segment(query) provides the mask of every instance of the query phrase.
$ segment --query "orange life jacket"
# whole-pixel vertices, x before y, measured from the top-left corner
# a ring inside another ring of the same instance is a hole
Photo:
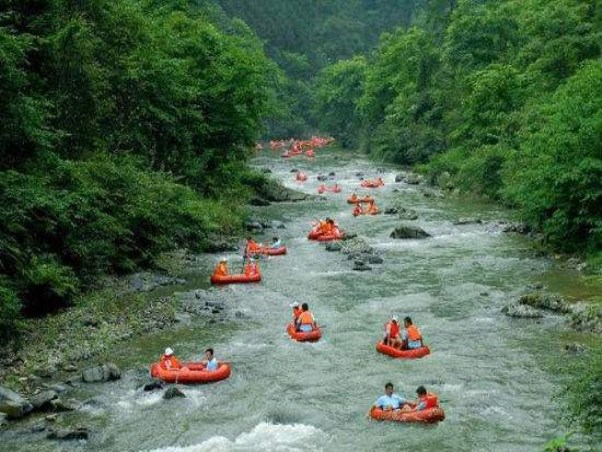
[[[259,245],[254,241],[252,240],[247,241],[246,247],[247,251],[248,252],[254,252],[260,249]]]
[[[293,315],[295,320],[299,318],[302,312],[301,308],[297,307],[293,308]]]
[[[356,216],[363,214],[361,206],[358,204],[357,203],[353,211],[353,215]]]
[[[428,392],[427,394],[419,397],[420,401],[425,403],[425,409],[434,408],[438,406],[439,404],[438,398],[435,394]]]
[[[259,273],[259,267],[257,263],[249,263],[245,266],[244,273],[247,277],[248,276],[254,275],[258,273]]]
[[[172,355],[168,355],[170,356],[163,355],[161,359],[161,364],[160,362],[161,367],[162,367],[169,370],[170,369],[180,369],[182,366],[181,362],[174,356]]]
[[[385,327],[386,332],[388,329],[389,333],[389,338],[391,339],[395,339],[399,337],[400,328],[398,324],[391,321],[388,321]]]
[[[409,340],[414,341],[416,341],[421,340],[421,336],[420,332],[416,326],[412,324],[406,328]]]
[[[312,324],[314,323],[314,319],[312,314],[308,311],[304,311],[302,312],[301,312],[298,318],[300,324]]]
[[[220,263],[217,267],[214,272],[215,275],[222,276],[228,276],[228,269],[226,264],[224,263]]]

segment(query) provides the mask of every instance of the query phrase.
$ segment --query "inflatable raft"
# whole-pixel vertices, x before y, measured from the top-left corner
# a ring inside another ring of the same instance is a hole
[[[341,232],[337,234],[333,233],[325,234],[318,235],[315,239],[316,240],[322,242],[337,240],[343,239],[345,236],[345,232]]]
[[[390,356],[394,358],[407,359],[414,359],[423,357],[430,354],[430,350],[428,346],[424,346],[416,349],[406,350],[400,350],[390,346],[386,345],[380,342],[376,346],[376,350],[380,353]]]
[[[203,383],[209,383],[223,380],[229,377],[231,373],[230,365],[225,363],[219,363],[217,371],[209,371],[205,370],[205,365],[201,363],[183,363],[183,368],[179,369],[173,369],[169,370],[160,366],[160,363],[153,363],[151,366],[151,376],[168,383],[196,384]]]
[[[295,340],[299,342],[315,342],[319,340],[322,335],[321,330],[322,329],[318,328],[310,332],[296,332],[293,324],[289,323],[287,327],[287,331],[290,337]]]
[[[382,186],[384,186],[384,182],[377,180],[373,180],[365,179],[367,180],[363,180],[360,182],[360,186],[364,188],[378,188]]]
[[[248,283],[257,282],[261,281],[261,275],[262,274],[258,273],[253,275],[238,274],[234,274],[226,276],[221,276],[212,274],[210,280],[212,284],[225,284],[244,283]]]
[[[439,407],[431,408],[419,411],[405,412],[398,410],[389,410],[385,411],[379,408],[373,407],[370,412],[370,417],[375,420],[382,421],[389,421],[406,423],[407,422],[436,423],[435,422],[443,421],[445,417],[444,411]]]
[[[262,248],[258,253],[258,254],[271,255],[269,256],[283,255],[287,254],[287,248],[286,246],[283,246],[275,248],[266,247]]]

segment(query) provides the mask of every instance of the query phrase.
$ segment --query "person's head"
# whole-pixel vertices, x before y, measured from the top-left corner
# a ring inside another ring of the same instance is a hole
[[[393,395],[394,387],[393,383],[389,382],[385,384],[385,394],[389,396]]]
[[[249,241],[253,240],[253,237],[250,235],[246,237],[247,241]]]
[[[301,309],[304,311],[308,311],[309,307],[308,309],[308,305],[307,303],[303,303],[301,306]]]
[[[220,263],[227,263],[228,261],[229,260],[225,257],[223,257],[220,259]]]
[[[299,304],[298,302],[294,302],[290,304],[290,307],[294,309],[298,309],[299,308]]]
[[[412,325],[412,319],[409,317],[405,317],[404,319],[404,323],[407,328],[409,326]]]
[[[398,322],[398,317],[396,316],[392,316],[392,320],[391,318],[392,322],[393,322],[397,324]]]
[[[172,353],[174,353],[172,349],[168,347],[169,348],[166,348],[164,353],[165,355],[166,356],[170,356],[174,354]]]
[[[325,220],[326,223],[329,223],[333,221],[330,217],[327,217]]]
[[[213,348],[209,348],[205,350],[205,354],[208,359],[212,359],[213,357],[214,352]]]
[[[276,236],[272,238],[273,242],[275,242],[279,241],[279,237]]]
[[[416,390],[416,393],[419,397],[427,394],[427,392],[424,386],[420,385]]]

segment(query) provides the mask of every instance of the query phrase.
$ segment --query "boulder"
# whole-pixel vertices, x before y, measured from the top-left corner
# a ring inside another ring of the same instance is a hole
[[[384,214],[387,215],[394,215],[398,213],[399,212],[399,208],[395,207],[389,207],[384,210]]]
[[[52,390],[47,390],[39,393],[30,397],[30,402],[36,410],[40,411],[47,410],[52,408],[51,403],[54,399],[58,398],[58,394]]]
[[[372,253],[373,249],[365,240],[359,237],[352,238],[354,239],[345,240],[342,244],[341,250],[344,254],[363,253]]]
[[[454,225],[461,225],[478,224],[482,224],[482,220],[474,218],[461,218],[453,222]]]
[[[280,221],[276,220],[272,220],[269,224],[269,227],[273,229],[285,229],[286,227],[284,223]]]
[[[396,228],[390,235],[391,238],[400,239],[421,239],[426,238],[431,236],[422,229],[418,227],[406,225],[401,225]]]
[[[72,364],[65,364],[61,367],[63,371],[71,373],[72,372],[77,372],[78,369],[77,366],[76,366]]]
[[[398,213],[398,218],[401,220],[405,220],[412,221],[417,219],[418,217],[417,213],[414,210],[410,209],[401,208]]]
[[[320,174],[322,175],[318,175],[316,179],[319,181],[323,182],[328,180],[328,177],[324,175]]]
[[[163,396],[164,399],[170,399],[178,397],[183,398],[187,397],[186,396],[183,392],[176,387],[173,386],[168,388],[165,392]]]
[[[249,205],[256,206],[269,206],[271,203],[268,201],[260,197],[256,196],[255,196],[248,200]]]
[[[411,173],[407,175],[406,176],[403,181],[407,184],[412,185],[419,185],[422,179],[421,176]]]
[[[366,262],[370,264],[383,264],[384,262],[383,258],[377,255],[366,255],[365,258]]]
[[[72,403],[66,402],[58,398],[53,400],[50,403],[52,410],[56,412],[65,412],[72,411],[76,410],[76,406]]]
[[[82,381],[86,383],[105,382],[120,379],[121,375],[120,369],[116,365],[111,363],[108,363],[101,366],[92,367],[87,369],[82,372]]]
[[[536,308],[547,310],[560,313],[568,313],[572,312],[569,304],[565,301],[563,297],[557,295],[534,292],[522,296],[519,298],[518,303]]]
[[[333,241],[329,242],[327,242],[325,246],[326,251],[332,252],[336,252],[341,251],[341,250],[343,246],[341,243]]]
[[[39,424],[34,424],[31,428],[31,432],[34,433],[38,433],[43,431],[46,430],[46,425],[42,423],[37,423]]]
[[[143,385],[143,390],[147,392],[152,391],[156,389],[163,389],[165,385],[163,381],[159,380],[151,380]]]
[[[6,414],[9,419],[18,419],[30,413],[34,408],[32,404],[14,391],[0,386],[0,413]]]
[[[47,436],[48,439],[65,440],[87,440],[89,437],[89,432],[88,428],[84,427],[76,427],[69,429],[63,429],[50,432]]]
[[[372,269],[372,268],[363,261],[361,260],[355,260],[354,263],[353,270],[358,271],[368,271]]]
[[[543,317],[542,312],[529,306],[518,304],[512,304],[505,306],[500,310],[509,317],[518,318],[539,318]]]
[[[570,344],[566,344],[565,346],[565,350],[570,354],[577,355],[581,355],[586,353],[587,351],[587,347],[586,347],[582,344],[576,343],[572,343]]]
[[[264,230],[262,225],[259,221],[255,219],[247,220],[244,224],[244,228],[248,231],[260,231]]]
[[[36,368],[33,372],[34,375],[41,378],[48,379],[53,378],[54,374],[56,373],[56,369],[51,367],[44,367],[42,368]]]
[[[395,182],[398,183],[403,181],[405,177],[405,175],[403,174],[397,174],[395,177]]]

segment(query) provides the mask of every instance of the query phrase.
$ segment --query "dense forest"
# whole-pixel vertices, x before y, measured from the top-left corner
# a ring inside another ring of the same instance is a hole
[[[125,273],[151,264],[159,252],[183,245],[201,251],[212,234],[228,234],[239,230],[243,219],[239,198],[244,198],[257,177],[243,166],[261,131],[263,116],[273,108],[274,64],[266,57],[261,42],[247,26],[236,20],[217,26],[206,11],[188,3],[118,0],[73,2],[68,0],[3,1],[0,13],[0,260],[0,334],[2,341],[13,337],[20,313],[40,315],[70,304],[102,275]]]
[[[316,86],[317,120],[345,145],[362,149],[373,157],[407,165],[418,165],[432,181],[444,188],[479,194],[518,208],[525,222],[535,230],[543,232],[547,244],[568,252],[590,252],[593,266],[600,265],[602,241],[602,78],[601,43],[602,3],[594,0],[512,0],[483,2],[466,1],[444,2],[425,19],[383,35],[375,52],[340,61],[323,69]]]

